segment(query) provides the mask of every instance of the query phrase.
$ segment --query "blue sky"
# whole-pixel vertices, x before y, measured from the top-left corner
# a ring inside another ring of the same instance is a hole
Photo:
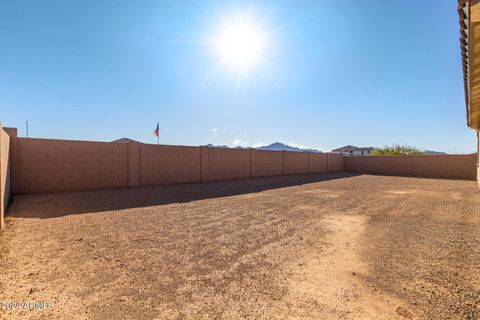
[[[21,135],[25,135],[25,120],[29,120],[31,137],[108,141],[126,136],[144,142],[157,143],[152,132],[160,121],[160,143],[186,145],[219,144],[251,146],[278,141],[328,150],[348,144],[363,146],[380,146],[393,143],[405,143],[422,148],[459,153],[475,151],[475,133],[466,126],[456,1],[446,0],[419,1],[415,0],[271,1],[135,1],[4,0],[0,2],[0,118],[6,126],[18,127]],[[223,67],[207,40],[222,28],[221,24],[237,14],[247,14],[265,33],[268,41],[262,61],[240,79]]]

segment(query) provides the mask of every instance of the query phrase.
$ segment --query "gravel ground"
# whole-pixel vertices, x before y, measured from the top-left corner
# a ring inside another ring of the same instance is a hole
[[[480,319],[480,195],[476,182],[341,174],[283,177],[145,188],[17,196],[7,218],[7,229],[0,234],[0,285],[1,319],[44,319]],[[29,302],[53,302],[53,309],[38,310],[10,309],[8,302]]]

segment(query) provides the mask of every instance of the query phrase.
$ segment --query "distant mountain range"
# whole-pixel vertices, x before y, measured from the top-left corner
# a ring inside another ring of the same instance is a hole
[[[287,145],[279,142],[276,142],[269,145],[255,148],[256,149],[260,150],[281,151],[305,152],[312,152],[321,153],[321,151],[314,149],[304,149]],[[212,144],[208,144],[207,147],[216,148],[229,148],[228,146],[224,145],[220,145],[216,146]],[[248,148],[237,146],[236,149],[248,149]]]
[[[255,148],[259,150],[282,151],[305,152],[311,152],[322,153],[322,151],[314,149],[306,149],[290,146],[286,144],[280,142],[276,142],[269,145]],[[111,142],[122,143],[143,143],[141,142],[127,138],[120,138]],[[447,154],[449,153],[430,150],[425,149],[423,152],[425,154],[436,154],[440,155]],[[218,145],[208,144],[207,147],[214,148],[231,148],[226,145]],[[247,147],[237,146],[235,149],[250,149]]]
[[[205,146],[212,148],[231,148],[226,145],[218,145],[208,144]]]
[[[283,151],[305,152],[314,152],[321,153],[321,151],[314,149],[306,149],[295,147],[290,146],[279,142],[276,142],[269,145],[256,148],[256,149],[261,150]]]
[[[445,154],[449,154],[445,152],[441,152],[429,150],[423,150],[423,153],[426,154],[438,154],[440,155]]]

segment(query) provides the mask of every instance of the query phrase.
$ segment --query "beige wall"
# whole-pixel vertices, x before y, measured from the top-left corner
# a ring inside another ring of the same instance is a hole
[[[17,129],[15,128],[4,127],[3,130],[10,136],[9,143],[9,160],[10,178],[9,182],[10,188],[10,194],[16,194],[16,187],[15,182],[13,178],[15,176],[16,168],[16,159],[15,157],[17,153]]]
[[[251,149],[252,157],[251,161],[252,165],[252,177],[277,176],[283,175],[283,151],[277,151],[259,150]]]
[[[127,143],[127,179],[129,188],[135,188],[140,186],[140,144],[136,143]]]
[[[151,185],[176,183],[199,182],[201,178],[200,173],[201,168],[200,163],[200,147],[175,146],[157,145],[141,144],[139,146],[140,156],[140,185]]]
[[[480,153],[476,154],[478,155],[477,158],[477,181],[480,186],[480,165],[479,167],[480,159]]]
[[[29,193],[71,191],[123,187],[127,187],[127,144],[96,142],[73,141],[24,138],[18,138],[17,149],[17,171],[15,177],[18,193]]]
[[[477,165],[477,181],[479,184],[480,186],[480,166]],[[479,158],[477,161],[480,161],[480,155]]]
[[[132,144],[40,139],[16,138],[16,132],[10,131],[11,138],[2,130],[1,150],[2,190],[2,204],[8,196],[8,181],[5,168],[10,157],[10,166],[12,194],[69,191],[124,187],[136,187],[150,185],[223,180],[255,177],[344,171],[379,174],[474,179],[476,175],[476,155],[445,155],[344,157],[336,153],[316,153],[256,150],[138,144]],[[4,147],[9,144],[9,148]]]
[[[338,153],[328,153],[327,156],[328,156],[327,161],[327,171],[330,172],[339,172],[344,170],[344,168],[343,159],[348,157],[343,157],[342,154]]]
[[[303,174],[307,174],[309,169],[309,161],[308,157],[309,157],[307,152],[289,152],[283,151],[284,155],[284,175]]]
[[[21,138],[15,139],[17,148],[15,154],[16,169],[14,177],[17,194],[70,191],[124,187],[135,187],[151,185],[235,179],[262,176],[283,175],[283,153],[279,152],[217,148],[120,143],[91,142],[79,141]]]
[[[477,173],[477,181],[479,184],[480,186],[480,135],[478,130],[477,133],[477,161],[476,165]]]
[[[318,173],[327,172],[327,160],[328,154],[324,153],[309,153],[309,172],[312,173]]]
[[[0,125],[0,229],[4,228],[4,215],[9,201],[10,193],[10,136],[4,131],[1,122]]]
[[[250,155],[250,150],[242,149],[212,148],[206,148],[208,155],[207,159],[208,165],[208,181],[248,178],[251,176]]]
[[[476,154],[470,155],[425,155],[403,156],[375,156],[353,157],[343,157],[345,171],[365,173],[406,176],[415,176],[441,178],[472,179],[476,179]]]

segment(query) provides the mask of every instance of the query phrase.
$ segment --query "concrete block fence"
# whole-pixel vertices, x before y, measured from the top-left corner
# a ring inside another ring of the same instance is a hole
[[[477,175],[477,154],[456,154],[454,155],[422,155],[400,156],[370,156],[344,157],[344,171],[361,173],[385,175],[423,177],[458,179],[475,180]]]
[[[368,156],[364,157],[345,157],[337,153],[324,153],[271,151],[251,149],[238,149],[122,143],[79,141],[27,138],[18,138],[16,128],[3,128],[0,122],[0,228],[4,226],[3,217],[11,195],[50,192],[58,192],[113,188],[134,188],[153,185],[200,182],[288,175],[301,175],[317,173],[347,171],[361,173],[463,179],[475,180],[477,172],[477,155]]]
[[[213,181],[259,177],[342,171],[342,156],[338,154],[323,154],[277,151],[264,151],[252,149],[238,149],[123,143],[97,142],[26,138],[11,138],[16,150],[10,154],[10,162],[16,166],[12,176],[12,194],[27,194],[49,192],[77,191],[97,189],[150,186],[154,185]]]
[[[0,229],[4,228],[4,216],[10,197],[11,191],[11,174],[10,153],[11,149],[10,140],[10,136],[7,132],[8,130],[6,127],[5,130],[0,122]],[[17,131],[13,130],[9,132],[16,137],[16,132]]]

